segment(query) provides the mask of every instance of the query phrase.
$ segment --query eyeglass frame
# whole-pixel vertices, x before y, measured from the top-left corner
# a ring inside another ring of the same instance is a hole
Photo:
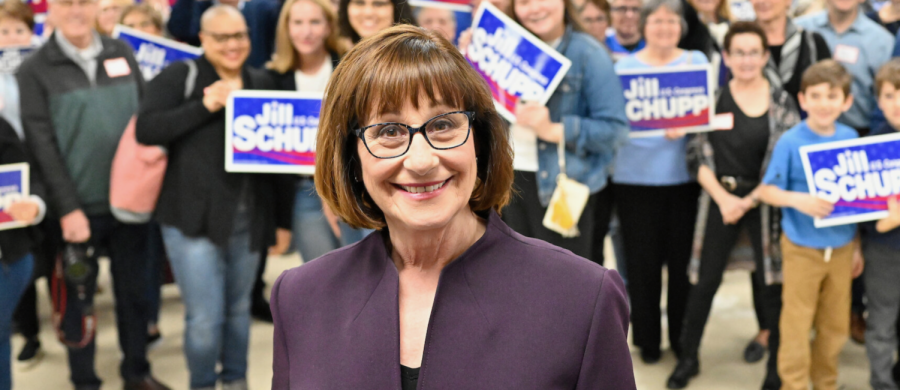
[[[374,157],[380,159],[388,159],[397,158],[407,154],[411,146],[413,140],[416,133],[421,133],[428,144],[435,150],[448,150],[456,148],[466,144],[471,133],[473,122],[475,118],[475,111],[454,111],[435,116],[427,120],[419,127],[414,127],[403,123],[395,122],[383,122],[365,126],[354,130],[355,135],[361,140],[369,153]],[[374,154],[369,147],[364,137],[365,130],[380,125],[397,125],[405,127],[410,132],[409,141],[405,150],[397,155],[388,157],[381,157]],[[466,137],[460,144],[453,146],[444,148],[436,147],[428,137],[426,131],[422,131],[433,121],[439,118],[446,116],[460,113],[465,114],[468,120],[468,125]]]

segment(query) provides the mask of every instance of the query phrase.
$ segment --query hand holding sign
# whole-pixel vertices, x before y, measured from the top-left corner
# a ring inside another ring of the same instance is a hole
[[[888,207],[888,216],[884,218],[877,223],[876,228],[879,232],[884,233],[900,227],[900,199],[895,197],[889,199],[887,203]]]
[[[30,225],[39,214],[39,205],[33,201],[26,199],[24,199],[12,204],[6,211],[12,216],[14,220]]]
[[[826,200],[819,197],[807,194],[795,193],[791,206],[802,213],[814,218],[824,218],[829,216],[834,210],[834,204]]]
[[[204,94],[203,103],[209,112],[217,112],[226,106],[230,95],[233,92],[241,89],[239,85],[237,85],[233,82],[223,80],[219,80],[204,89]]]
[[[546,106],[531,102],[520,102],[516,105],[516,124],[526,127],[534,131],[537,137],[544,141],[556,143],[563,138],[560,127],[550,121],[549,110]]]

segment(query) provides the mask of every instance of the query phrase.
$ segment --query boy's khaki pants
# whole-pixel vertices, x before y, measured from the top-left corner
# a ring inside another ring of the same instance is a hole
[[[783,234],[781,241],[783,259],[783,307],[780,320],[780,345],[778,353],[778,372],[782,382],[782,390],[807,390],[811,379],[815,390],[837,390],[838,368],[838,357],[849,335],[851,296],[853,243],[832,250],[830,261],[825,261],[826,250],[803,247],[793,243]],[[810,329],[815,329],[814,340],[810,343]]]

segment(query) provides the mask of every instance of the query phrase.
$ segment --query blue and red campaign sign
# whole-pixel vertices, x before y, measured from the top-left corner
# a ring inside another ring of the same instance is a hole
[[[410,0],[409,2],[411,6],[423,7],[440,8],[449,9],[455,11],[471,12],[472,7],[471,6],[470,0]]]
[[[29,226],[25,223],[15,221],[7,211],[8,207],[13,203],[28,197],[30,193],[29,184],[29,165],[26,163],[0,165],[0,230],[4,230]]]
[[[226,171],[233,172],[314,174],[316,138],[323,94],[319,93],[247,90],[231,93],[226,110]]]
[[[887,216],[887,199],[892,198],[900,198],[900,133],[805,146],[799,149],[811,194],[834,203],[834,210],[828,217],[815,220],[815,227],[827,227],[880,219]]]
[[[465,55],[467,59],[486,81],[490,88],[499,113],[510,122],[515,123],[515,107],[519,100],[546,104],[571,65],[571,61],[534,36],[487,1],[482,1],[472,24],[472,39],[466,50]]]
[[[128,43],[135,50],[135,58],[139,65],[145,80],[150,80],[162,71],[165,67],[174,62],[197,58],[202,55],[202,49],[171,40],[144,33],[118,24],[114,29],[112,36]]]
[[[630,136],[634,138],[664,135],[666,129],[680,129],[689,132],[698,132],[712,130],[713,111],[712,106],[714,95],[711,73],[708,65],[684,65],[684,66],[650,69],[639,69],[618,71],[624,92],[626,114],[631,126]]]

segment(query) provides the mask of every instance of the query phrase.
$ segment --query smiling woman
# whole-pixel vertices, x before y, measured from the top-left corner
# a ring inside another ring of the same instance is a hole
[[[350,51],[335,71],[325,94],[317,143],[316,187],[326,204],[353,226],[381,229],[357,244],[336,251],[283,274],[273,286],[271,303],[275,327],[273,389],[340,388],[414,389],[418,385],[439,388],[591,389],[598,388],[635,389],[631,361],[626,342],[628,318],[624,287],[618,274],[546,243],[516,234],[496,214],[509,200],[513,178],[512,155],[506,127],[494,108],[487,85],[454,47],[436,33],[409,26],[396,26],[381,32]]]

